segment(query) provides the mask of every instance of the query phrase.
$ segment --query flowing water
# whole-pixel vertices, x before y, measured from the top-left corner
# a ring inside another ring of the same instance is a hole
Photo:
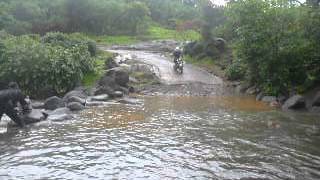
[[[295,179],[299,180],[320,178],[320,142],[319,117],[305,114],[293,114],[280,112],[254,100],[249,97],[197,97],[157,96],[153,97],[138,97],[140,103],[136,105],[126,105],[116,104],[84,110],[73,120],[57,123],[43,123],[21,130],[9,129],[6,133],[0,134],[0,179],[122,179],[287,179]]]

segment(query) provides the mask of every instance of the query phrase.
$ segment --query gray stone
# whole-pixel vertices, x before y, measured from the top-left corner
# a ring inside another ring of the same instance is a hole
[[[102,101],[88,101],[86,104],[87,107],[104,106],[106,103]]]
[[[320,92],[318,92],[314,98],[312,102],[312,106],[320,106]]]
[[[56,96],[52,96],[54,97],[51,97],[47,99],[46,100],[44,104],[44,108],[48,110],[54,110],[58,108],[64,107],[65,105],[64,101],[60,98]]]
[[[68,92],[63,98],[63,99],[66,103],[68,99],[72,97],[77,97],[82,99],[86,99],[87,97],[86,93],[82,90],[75,90]]]
[[[264,96],[262,99],[263,102],[265,102],[269,103],[277,101],[277,98],[274,96]]]
[[[122,98],[124,99],[120,99],[118,102],[123,104],[127,104],[134,105],[141,104],[139,101],[139,100],[131,98]]]
[[[117,98],[122,97],[124,96],[123,92],[119,91],[115,91],[112,95],[112,96]]]
[[[72,97],[68,98],[66,102],[69,104],[70,103],[75,102],[79,103],[83,105],[85,105],[86,101],[85,99],[75,96],[70,96]]]
[[[71,102],[67,104],[67,108],[68,108],[72,111],[80,111],[86,108],[85,107],[85,106],[78,102]]]
[[[31,105],[33,109],[44,109],[44,102],[32,102]]]
[[[297,110],[306,109],[306,102],[304,97],[300,95],[296,95],[292,97],[291,97],[286,101],[282,107],[283,110]]]
[[[62,121],[69,120],[75,117],[72,116],[74,115],[68,114],[61,114],[57,115],[52,115],[48,117],[48,120],[53,121],[59,122]]]
[[[315,106],[311,108],[310,111],[310,112],[320,114],[320,106]]]
[[[263,92],[260,92],[256,97],[256,101],[261,101],[264,95]]]
[[[91,101],[108,101],[110,98],[108,94],[103,94],[101,95],[96,96],[92,97],[91,96]]]
[[[49,115],[49,116],[63,114],[70,114],[73,112],[69,111],[71,110],[65,107],[61,108],[59,108],[53,111],[49,112],[46,113]]]
[[[48,112],[48,120],[55,121],[62,121],[71,119],[74,117],[70,114],[73,113],[69,110],[71,109],[65,108],[61,108],[57,109],[51,112]]]
[[[251,87],[246,90],[246,94],[252,95],[257,93],[257,92],[256,88],[257,90],[256,86],[252,86],[254,87]]]
[[[26,124],[29,124],[39,122],[46,119],[46,115],[40,110],[36,109],[33,109],[31,112],[23,115],[22,116],[21,118],[25,121]]]

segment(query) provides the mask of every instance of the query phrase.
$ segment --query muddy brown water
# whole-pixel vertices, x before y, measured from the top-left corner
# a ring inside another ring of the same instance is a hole
[[[278,111],[262,103],[256,102],[252,97],[230,97],[156,96],[154,97],[138,97],[140,103],[136,105],[124,105],[116,104],[98,108],[88,109],[78,114],[76,119],[59,123],[43,124],[36,125],[20,130],[11,129],[6,133],[0,135],[0,179],[167,179],[315,179],[320,179],[320,142],[318,117],[304,114],[291,114]]]

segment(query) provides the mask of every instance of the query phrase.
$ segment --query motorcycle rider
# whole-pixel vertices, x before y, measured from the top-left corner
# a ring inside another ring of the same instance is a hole
[[[173,53],[174,59],[174,63],[177,64],[179,59],[180,59],[181,56],[182,58],[182,50],[178,47],[176,47]]]

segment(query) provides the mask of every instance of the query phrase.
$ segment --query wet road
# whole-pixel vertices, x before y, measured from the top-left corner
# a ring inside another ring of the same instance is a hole
[[[164,84],[171,84],[169,85],[178,84],[182,84],[195,82],[200,83],[214,85],[219,85],[223,84],[222,79],[207,72],[197,67],[187,64],[184,65],[184,70],[183,74],[179,74],[174,71],[173,68],[174,63],[169,58],[158,53],[155,53],[143,51],[120,50],[109,50],[110,52],[114,52],[119,54],[125,56],[131,55],[134,60],[137,60],[147,64],[153,65],[157,70],[157,74],[160,78]]]

